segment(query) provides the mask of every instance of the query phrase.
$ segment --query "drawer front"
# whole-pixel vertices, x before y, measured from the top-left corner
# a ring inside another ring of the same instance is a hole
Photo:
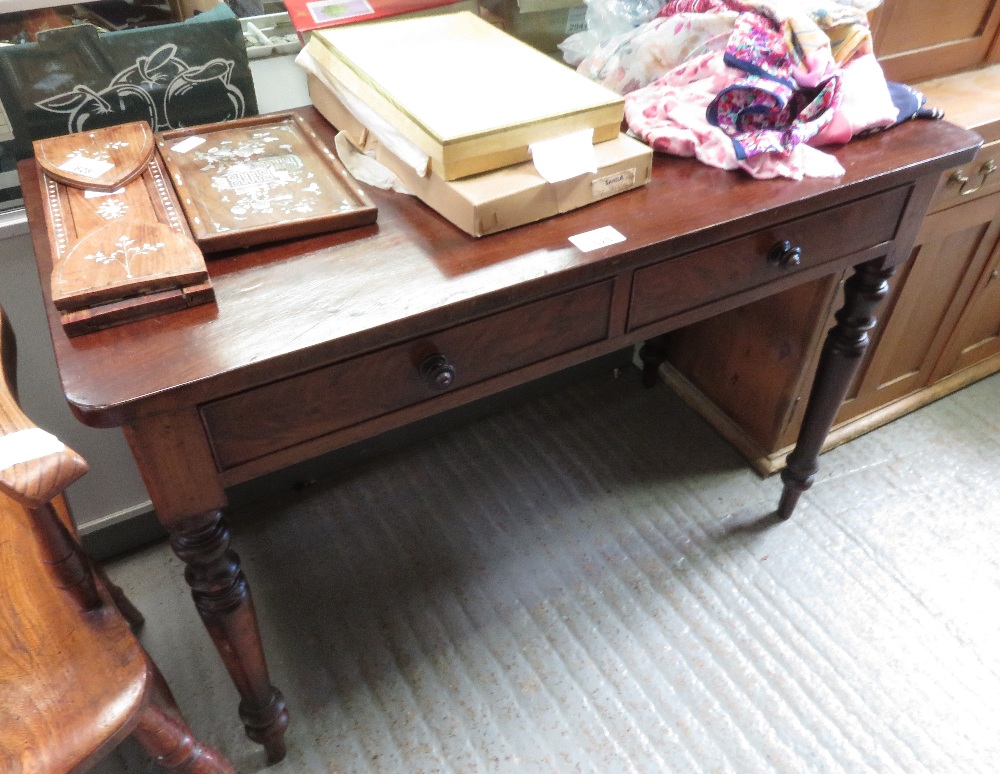
[[[640,269],[635,271],[629,317],[628,329],[633,330],[686,310],[771,281],[776,277],[790,274],[893,239],[909,196],[910,188],[904,187],[891,190],[828,210],[764,229],[749,235]],[[780,249],[771,251],[786,241],[791,249],[799,248],[798,260]]]
[[[362,356],[276,382],[202,406],[201,411],[221,471],[440,395],[607,338],[613,283],[609,280],[505,311]]]
[[[982,147],[974,160],[964,165],[943,174],[929,211],[940,210],[957,204],[996,192],[1000,189],[1000,140],[996,140]]]

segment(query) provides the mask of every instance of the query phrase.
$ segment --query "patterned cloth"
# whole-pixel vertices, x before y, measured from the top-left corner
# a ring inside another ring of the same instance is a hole
[[[668,0],[661,9],[658,15],[661,17],[667,17],[675,15],[679,13],[697,13],[701,14],[718,11],[726,10],[728,6],[725,0]]]
[[[743,158],[738,157],[733,141],[724,131],[706,120],[706,109],[719,93],[735,82],[739,72],[725,65],[723,52],[715,51],[691,59],[648,86],[625,95],[625,117],[630,130],[657,151],[695,158],[708,165],[729,170],[742,169],[759,180],[780,177],[801,179],[805,176],[820,177],[834,177],[843,174],[844,170],[834,157],[801,143],[782,153],[761,153]]]
[[[635,29],[617,36],[597,48],[581,62],[577,69],[580,73],[620,94],[625,94],[648,85],[684,62],[708,52],[724,50],[732,33],[737,14],[733,10],[713,13],[681,13],[657,18]]]
[[[816,88],[801,88],[795,79],[793,56],[786,44],[787,40],[771,19],[749,11],[738,17],[724,55],[724,63],[742,73],[733,83],[725,88],[708,104],[706,116],[709,123],[720,128],[732,139],[737,157],[741,159],[767,152],[784,152],[801,143],[807,142],[820,133],[832,119],[840,100],[839,77],[834,74]]]
[[[754,12],[769,18],[780,27],[791,58],[796,81],[803,86],[816,86],[834,73],[837,66],[848,61],[856,55],[872,52],[871,36],[866,14],[859,8],[830,0],[726,0],[729,7],[737,10]]]
[[[625,115],[630,131],[660,151],[698,158],[705,163],[726,169],[742,168],[755,177],[835,176],[844,173],[836,159],[814,146],[845,142],[861,132],[891,124],[897,116],[882,71],[872,53],[866,14],[879,0],[669,0],[654,20],[599,47],[579,68],[582,73],[625,95]]]

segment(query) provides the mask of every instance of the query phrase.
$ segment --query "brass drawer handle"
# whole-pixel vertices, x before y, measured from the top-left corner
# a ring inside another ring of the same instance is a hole
[[[979,169],[980,180],[978,185],[974,188],[966,189],[966,185],[970,182],[970,178],[960,169],[955,171],[949,179],[949,185],[957,185],[959,195],[964,196],[972,194],[981,189],[990,175],[997,170],[998,164],[992,159],[988,159]]]
[[[768,262],[785,268],[791,268],[798,267],[801,263],[802,248],[798,246],[793,246],[789,240],[784,240],[775,244],[769,251],[767,257]]]
[[[430,388],[437,390],[444,390],[450,387],[454,383],[456,372],[455,368],[442,354],[435,354],[427,357],[419,364],[419,373]]]

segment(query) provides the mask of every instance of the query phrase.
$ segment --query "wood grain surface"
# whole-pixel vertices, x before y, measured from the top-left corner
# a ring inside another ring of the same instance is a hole
[[[914,122],[851,144],[835,151],[847,171],[843,178],[759,181],[704,166],[696,161],[657,155],[649,185],[539,223],[479,239],[466,235],[418,201],[398,193],[368,190],[380,211],[378,224],[217,255],[208,266],[218,302],[71,341],[54,325],[53,335],[63,386],[75,413],[87,423],[107,427],[162,408],[156,399],[169,390],[172,401],[194,403],[224,396],[237,385],[261,384],[600,279],[631,276],[631,271],[859,198],[912,182],[915,176],[939,173],[971,158],[980,142],[977,135],[944,122]],[[755,290],[718,302],[718,312],[837,268],[826,265],[776,275]],[[626,241],[587,253],[575,248],[567,237],[609,225],[624,235]],[[35,222],[42,217],[34,164],[20,164],[29,216]],[[43,279],[51,272],[47,234],[36,228],[33,237]],[[611,335],[622,334],[626,322],[620,311],[614,311],[617,329]],[[759,262],[761,255],[734,256],[733,262]],[[909,256],[890,250],[889,261],[900,262]],[[679,285],[674,291],[682,297],[689,289]],[[846,256],[840,269],[858,257]],[[638,328],[635,340],[649,332]]]

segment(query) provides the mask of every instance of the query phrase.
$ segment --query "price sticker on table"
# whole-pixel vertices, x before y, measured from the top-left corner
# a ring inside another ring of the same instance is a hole
[[[607,246],[625,241],[627,238],[611,226],[606,226],[597,229],[572,236],[568,238],[577,248],[584,252],[596,250]]]

